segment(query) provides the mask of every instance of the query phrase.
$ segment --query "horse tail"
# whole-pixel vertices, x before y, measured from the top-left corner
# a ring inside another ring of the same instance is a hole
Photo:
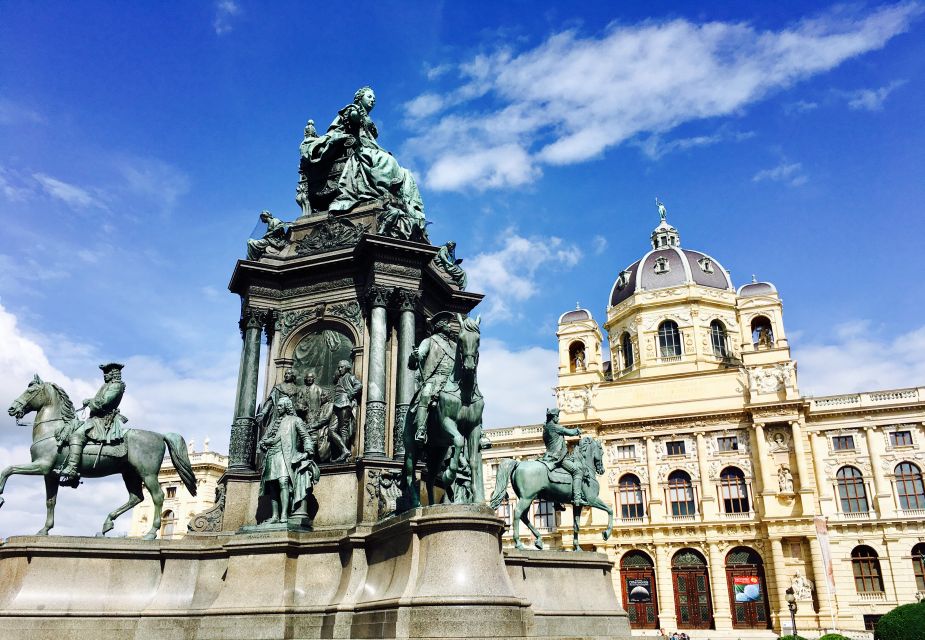
[[[510,481],[511,477],[519,462],[513,459],[503,459],[498,469],[496,477],[495,489],[489,503],[492,508],[498,508],[507,494],[507,487]]]
[[[171,460],[183,483],[193,497],[197,495],[197,487],[196,480],[187,451],[187,444],[181,435],[174,433],[168,433],[163,436],[169,452]]]

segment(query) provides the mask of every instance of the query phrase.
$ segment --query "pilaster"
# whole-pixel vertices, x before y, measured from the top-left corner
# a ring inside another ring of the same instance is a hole
[[[869,457],[873,475],[877,510],[880,518],[887,518],[894,517],[895,511],[891,487],[884,475],[881,463],[881,446],[884,442],[878,436],[879,432],[872,426],[865,426],[864,428]]]
[[[715,488],[709,477],[708,457],[704,432],[696,432],[696,443],[699,473],[701,481],[701,505],[703,518],[706,520],[714,520],[717,516],[717,501],[715,493]]]
[[[648,490],[649,494],[648,499],[649,518],[650,522],[660,522],[664,520],[665,516],[663,497],[659,487],[656,464],[656,455],[653,436],[645,436],[646,458],[648,481]]]
[[[814,496],[807,464],[803,433],[801,426],[799,421],[790,421],[793,448],[797,466],[799,491],[803,515],[814,515],[815,511]]]
[[[655,547],[656,576],[658,589],[659,624],[663,629],[677,629],[677,618],[670,559],[668,555],[667,545],[664,540],[659,540]]]
[[[710,581],[713,603],[715,628],[719,630],[732,629],[732,615],[730,607],[729,593],[723,555],[715,542],[708,542],[710,574]]]

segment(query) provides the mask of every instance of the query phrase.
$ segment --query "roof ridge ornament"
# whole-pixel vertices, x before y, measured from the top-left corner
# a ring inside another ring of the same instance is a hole
[[[667,210],[664,204],[660,200],[656,195],[655,200],[658,212],[660,216],[660,220],[663,222],[667,222],[666,218],[667,216]]]

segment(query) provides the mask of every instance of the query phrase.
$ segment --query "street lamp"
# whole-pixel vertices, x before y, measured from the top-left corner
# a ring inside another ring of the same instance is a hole
[[[797,609],[796,599],[793,587],[786,588],[786,595],[785,597],[790,614],[792,626],[792,634],[794,638],[798,637],[798,633],[796,627],[795,616]]]

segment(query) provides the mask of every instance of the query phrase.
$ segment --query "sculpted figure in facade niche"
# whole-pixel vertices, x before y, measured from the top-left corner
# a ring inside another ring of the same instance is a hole
[[[792,473],[786,465],[781,465],[778,472],[779,488],[780,493],[794,493],[794,485]]]
[[[259,218],[267,227],[265,232],[261,238],[257,239],[252,238],[247,241],[247,259],[255,261],[261,259],[271,249],[281,252],[289,243],[291,230],[289,224],[273,217],[269,211],[265,210],[260,213]]]
[[[336,418],[336,435],[339,439],[338,444],[342,446],[344,450],[340,457],[333,461],[338,462],[346,461],[350,456],[356,431],[355,423],[356,410],[362,388],[362,383],[352,372],[352,365],[350,361],[342,360],[338,365],[334,383],[333,411]]]
[[[769,442],[772,452],[782,452],[789,451],[789,447],[787,435],[782,431],[775,431],[769,435]]]
[[[465,290],[467,283],[467,274],[460,266],[463,260],[456,258],[456,245],[455,241],[450,241],[441,246],[434,260],[435,264],[447,273],[460,290]]]
[[[297,413],[305,420],[307,424],[311,425],[317,421],[322,405],[326,398],[326,394],[316,382],[315,371],[309,370],[304,377],[304,385],[299,391],[297,405]]]
[[[400,166],[396,159],[377,143],[379,132],[369,115],[376,103],[375,92],[369,87],[363,87],[355,93],[353,103],[341,109],[325,134],[315,138],[306,137],[301,146],[301,170],[308,178],[307,190],[319,189],[336,195],[327,209],[333,213],[350,211],[360,204],[379,201],[384,210],[379,219],[379,234],[414,240],[427,240],[426,223],[423,202],[412,174]],[[322,174],[319,180],[323,183],[330,180],[328,173],[333,166],[340,171],[336,186],[313,186],[313,174]]]
[[[321,474],[314,460],[315,446],[304,423],[295,413],[293,402],[289,397],[282,397],[277,404],[278,416],[259,443],[260,448],[266,453],[259,494],[271,497],[272,514],[267,524],[286,522],[290,516],[307,516],[307,498]]]
[[[797,600],[806,601],[811,601],[814,584],[799,572],[797,572],[792,579],[791,584],[794,594]]]

